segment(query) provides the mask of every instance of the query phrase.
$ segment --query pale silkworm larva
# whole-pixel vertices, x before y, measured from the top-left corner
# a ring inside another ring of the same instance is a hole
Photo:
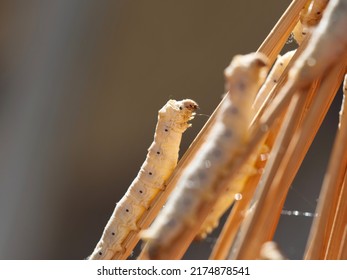
[[[307,10],[305,10],[305,13],[300,14],[300,20],[304,27],[308,28],[314,26],[316,26],[322,17],[324,10],[328,4],[329,0],[312,0],[309,4]]]
[[[304,31],[303,33],[303,27],[300,21],[300,19],[295,26],[292,32],[292,37],[293,35],[294,39],[298,45],[301,45],[306,35]]]
[[[228,209],[232,205],[234,201],[242,198],[242,192],[244,187],[251,175],[262,171],[255,168],[255,163],[259,156],[262,160],[266,160],[269,150],[267,146],[263,145],[258,149],[258,153],[256,153],[250,157],[249,161],[245,164],[235,178],[230,182],[229,182],[225,193],[220,196],[209,214],[206,218],[202,225],[196,238],[198,240],[206,238],[208,234],[209,234],[219,225],[219,221],[222,216]]]
[[[222,105],[216,118],[216,122],[209,132],[205,141],[196,155],[184,171],[166,205],[160,213],[150,228],[143,233],[142,237],[148,240],[148,253],[150,258],[160,258],[160,251],[171,246],[175,246],[175,241],[183,230],[194,225],[198,211],[204,203],[214,196],[214,187],[227,171],[226,166],[232,162],[237,154],[241,151],[247,142],[248,138],[248,127],[252,118],[251,107],[258,89],[265,79],[267,70],[268,59],[262,54],[258,53],[253,53],[243,56],[239,55],[234,57],[230,65],[225,71],[229,93]]]
[[[298,45],[302,45],[301,44],[304,39],[306,35],[306,29],[304,32],[304,27],[301,21],[303,15],[307,14],[310,3],[311,3],[310,0],[308,0],[302,9],[300,13],[300,15],[299,19],[297,23],[292,31],[292,34],[294,38]]]
[[[296,42],[300,45],[311,27],[316,26],[322,17],[323,12],[329,1],[330,0],[311,0],[313,1],[308,1],[300,13],[300,18],[298,22],[293,31],[294,39],[295,37]]]
[[[235,200],[235,195],[241,193],[249,177],[256,172],[258,172],[254,165],[258,157],[262,158],[266,157],[267,153],[269,152],[267,146],[263,146],[258,149],[258,153],[254,154],[238,174],[236,178],[231,181],[228,185],[226,192],[218,198],[218,200],[208,216],[207,217],[202,225],[196,239],[204,239],[209,234],[218,226],[220,218],[227,210]],[[284,70],[295,53],[296,50],[292,50],[283,55],[279,55],[264,83],[260,89],[253,103],[253,113],[257,112],[271,90],[277,83]]]
[[[177,164],[180,143],[183,132],[192,125],[188,122],[193,119],[198,105],[192,100],[186,99],[181,101],[169,100],[165,106],[159,111],[158,120],[152,145],[149,147],[146,159],[142,166],[138,174],[123,197],[117,204],[113,213],[105,228],[101,238],[89,259],[111,259],[116,252],[121,252],[125,249],[122,245],[122,243],[131,231],[139,231],[137,224],[138,220],[149,206],[150,203],[159,192],[165,188],[165,182],[170,176]]]
[[[259,109],[267,97],[268,94],[271,90],[278,82],[280,78],[280,77],[292,58],[295,53],[296,50],[286,52],[284,55],[278,55],[277,59],[264,83],[260,89],[253,104],[253,110],[255,114]]]
[[[346,53],[347,45],[346,27],[347,25],[347,0],[330,0],[324,12],[321,20],[317,26],[313,31],[308,46],[294,64],[289,73],[290,79],[299,87],[303,88],[310,84],[312,81],[318,77],[336,61]]]

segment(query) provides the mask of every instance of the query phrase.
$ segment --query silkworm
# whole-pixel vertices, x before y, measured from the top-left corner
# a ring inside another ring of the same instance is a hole
[[[302,24],[299,19],[292,32],[292,36],[293,36],[297,44],[300,45],[303,41],[306,35],[306,34],[303,30],[304,28]]]
[[[255,163],[258,157],[267,157],[268,149],[265,145],[260,147],[258,152],[251,156],[251,157],[245,165],[240,171],[237,175],[228,185],[226,189],[226,192],[221,195],[220,196],[203,223],[196,237],[198,240],[206,238],[208,234],[209,234],[219,225],[219,221],[222,216],[227,210],[234,202],[236,200],[238,200],[238,196],[242,197],[242,193],[247,182],[249,178],[257,172],[261,172],[255,167]]]
[[[317,25],[317,24],[320,20],[322,18],[323,12],[329,1],[330,0],[311,0],[313,1],[308,1],[300,13],[300,17],[298,22],[293,31],[293,34],[295,39],[299,45],[300,45],[306,35],[309,31],[310,28]]]
[[[142,237],[148,241],[148,253],[150,258],[160,258],[160,251],[171,246],[175,246],[175,239],[179,238],[181,232],[185,229],[194,226],[199,209],[203,204],[214,196],[214,190],[215,186],[227,171],[226,166],[235,160],[235,156],[242,150],[248,139],[248,127],[252,118],[251,107],[255,96],[260,86],[265,79],[265,73],[267,69],[267,58],[258,52],[243,56],[239,55],[234,57],[230,65],[225,71],[226,83],[229,94],[221,106],[214,125],[208,134],[206,140],[188,166],[183,172],[177,184],[166,205],[162,210],[150,228],[142,233]]]
[[[146,159],[141,168],[137,176],[132,183],[126,193],[117,204],[105,228],[101,238],[89,259],[111,259],[116,252],[121,252],[125,249],[122,243],[131,231],[138,231],[141,229],[137,226],[137,222],[157,194],[165,188],[165,183],[176,166],[178,159],[179,146],[183,132],[192,125],[188,122],[193,119],[198,105],[193,100],[187,99],[179,101],[173,100],[169,100],[165,106],[159,111],[158,120],[152,145],[149,147]]]
[[[238,174],[238,176],[229,183],[226,192],[219,197],[216,203],[202,225],[196,239],[203,239],[217,227],[221,217],[233,203],[235,200],[235,195],[241,193],[249,177],[253,175],[257,170],[254,165],[258,157],[266,156],[268,152],[268,147],[262,146],[256,154],[252,156],[242,170]],[[261,87],[252,105],[253,113],[257,112],[271,90],[277,83],[284,70],[295,53],[295,49],[282,55],[279,55],[264,83]]]
[[[297,87],[303,88],[310,84],[314,79],[318,77],[338,59],[346,53],[347,45],[346,27],[347,25],[347,0],[330,0],[324,12],[321,20],[317,26],[313,31],[308,46],[294,64],[289,74],[289,78],[295,82]]]
[[[256,97],[253,107],[254,112],[257,112],[265,100],[271,90],[278,82],[280,77],[290,61],[295,53],[296,50],[291,50],[293,51],[289,51],[283,55],[278,55],[277,59],[273,66],[264,83],[260,89]]]
[[[309,27],[316,26],[322,17],[324,9],[325,9],[329,1],[330,0],[312,0],[309,4],[307,8],[300,15],[300,20],[302,24],[306,27]]]

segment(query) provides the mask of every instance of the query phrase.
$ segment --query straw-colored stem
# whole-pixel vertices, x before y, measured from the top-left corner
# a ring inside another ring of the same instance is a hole
[[[223,260],[227,257],[229,249],[231,246],[235,237],[239,227],[245,216],[248,207],[250,203],[257,185],[261,174],[257,174],[250,177],[244,187],[244,191],[242,193],[242,200],[236,201],[229,215],[213,249],[209,258],[211,260]]]
[[[273,63],[286,42],[291,32],[294,28],[299,18],[299,14],[302,9],[308,0],[294,0],[289,6],[277,23],[271,31],[265,40],[257,51],[265,54],[269,57],[271,65]]]
[[[314,219],[309,238],[308,245],[306,249],[306,259],[324,259],[325,257],[328,244],[339,199],[347,165],[347,114],[343,114],[341,119],[340,128],[337,132],[329,162],[327,171],[325,175],[316,211],[317,215]],[[346,112],[346,101],[343,108]]]
[[[226,221],[214,247],[210,255],[210,259],[217,259],[219,260],[226,259],[236,236],[240,226],[246,215],[246,212],[249,206],[254,194],[256,188],[263,173],[258,172],[247,180],[242,193],[242,198],[240,201],[236,201]],[[279,131],[279,129],[283,121],[282,117],[274,126],[271,130],[266,137],[265,146],[271,151],[275,140]],[[263,170],[265,165],[267,161],[264,162],[259,156],[254,166],[258,170]],[[281,78],[286,73],[282,72]],[[270,93],[264,93],[268,95]]]
[[[169,180],[165,191],[160,194],[153,202],[149,209],[139,221],[138,226],[143,229],[148,227],[154,219],[164,204],[172,190],[176,184],[181,172],[190,162],[203,143],[206,135],[210,128],[213,124],[220,107],[224,100],[223,99],[193,142],[178,164],[174,172]],[[268,56],[270,63],[272,64],[285,43],[298,19],[300,11],[305,4],[306,0],[294,0],[285,12],[258,50],[258,51]],[[121,254],[114,255],[114,259],[124,259],[129,255],[139,240],[139,236],[135,233],[131,233],[122,245],[127,249]]]
[[[236,235],[238,228],[244,217],[244,213],[251,199],[260,178],[260,173],[251,177],[246,184],[242,200],[236,202],[229,216],[213,250],[210,256],[210,259],[225,259],[232,243]],[[288,30],[294,29],[295,23],[298,19],[299,12],[305,4],[293,1],[291,6],[288,8],[287,12],[294,10],[298,10],[297,17],[294,13],[289,16],[285,17],[285,13],[283,16],[268,36],[267,39],[269,39],[276,34],[284,31],[283,35],[279,39],[282,43],[277,45],[277,46],[271,50],[277,50],[274,52],[268,49],[269,45],[262,44],[258,50],[260,52],[268,52],[272,62],[281,49],[280,46],[283,46],[284,40],[287,40],[289,34]],[[254,119],[258,119],[261,114],[265,109],[268,104],[277,94],[282,86],[285,84],[289,70],[296,58],[300,55],[307,44],[308,38],[292,60],[283,72],[277,84],[267,96],[266,101],[262,104],[255,104],[255,107],[261,107]],[[291,17],[292,21],[289,20]],[[266,144],[268,147],[269,143]]]
[[[347,173],[346,171],[344,181],[339,197],[338,205],[337,206],[333,224],[326,252],[325,259],[339,259],[339,254],[340,248],[342,245],[342,241],[345,233],[347,222]],[[347,254],[346,257],[347,259]]]
[[[288,65],[283,72],[276,86],[268,93],[266,98],[264,102],[261,104],[257,104],[254,106],[259,108],[258,112],[255,115],[252,121],[252,125],[254,125],[261,117],[268,108],[271,103],[274,99],[279,93],[286,83],[287,82],[288,74],[291,68],[294,64],[298,58],[303,53],[306,48],[309,41],[310,37],[311,36],[307,35],[301,45],[299,46]],[[284,104],[288,102],[288,100],[283,99],[281,104]],[[291,95],[291,93],[287,95],[288,99]],[[281,106],[280,104],[277,106]]]
[[[210,259],[226,259],[230,251],[230,249],[233,243],[240,226],[246,215],[245,215],[248,208],[253,197],[255,190],[258,185],[262,175],[262,173],[258,173],[254,175],[249,178],[242,194],[242,200],[236,202],[235,205],[231,211],[228,218],[218,239],[213,249],[211,254]],[[274,143],[278,134],[280,128],[283,122],[283,115],[274,125],[273,127],[266,137],[265,146],[271,151]],[[263,170],[267,162],[262,161],[260,156],[255,164],[255,168],[258,170]]]
[[[341,241],[341,246],[339,251],[338,258],[340,260],[347,260],[347,226],[346,224],[344,231],[342,242]]]
[[[313,140],[324,117],[328,110],[337,90],[343,74],[344,65],[337,65],[329,73],[322,83],[312,103],[311,110],[303,122],[301,129],[295,134],[288,147],[284,157],[275,177],[271,188],[271,192],[267,195],[262,209],[256,213],[256,218],[252,219],[252,227],[244,233],[249,242],[241,242],[240,249],[230,257],[234,258],[249,259],[256,255],[252,252],[255,248],[259,248],[266,241],[272,238],[269,231],[263,231],[260,229],[269,228],[273,231],[278,221],[281,210],[289,187],[301,163]],[[244,236],[241,240],[245,240]],[[254,239],[250,238],[252,235]],[[277,203],[272,202],[277,201]]]
[[[290,141],[290,137],[293,133],[297,124],[297,119],[300,114],[300,112],[303,96],[295,95],[291,103],[287,113],[278,138],[272,151],[263,177],[255,195],[255,205],[252,210],[246,218],[240,232],[240,238],[236,239],[235,250],[229,254],[229,258],[242,259],[255,259],[259,256],[260,248],[263,243],[261,237],[259,240],[255,229],[263,211],[262,207],[266,207],[265,203],[270,186],[285,151],[285,147],[287,147]],[[268,223],[262,226],[267,227]]]

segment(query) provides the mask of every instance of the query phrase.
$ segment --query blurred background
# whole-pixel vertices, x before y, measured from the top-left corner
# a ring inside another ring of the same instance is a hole
[[[171,98],[175,99],[192,98],[200,104],[200,113],[210,115],[221,99],[224,87],[223,71],[234,55],[255,52],[291,1],[265,1],[197,0],[193,1],[179,0],[172,1],[150,0],[146,1],[106,0],[29,0],[0,1],[0,259],[84,259],[92,252],[115,205],[135,177],[146,155],[146,151],[152,141],[158,110]],[[286,210],[313,213],[337,126],[341,95],[338,95],[309,154],[292,187],[285,205]],[[275,239],[288,257],[294,259],[302,257],[312,217],[283,215]],[[195,243],[186,254],[186,259],[207,259],[218,230],[204,242]],[[201,115],[194,120],[193,127],[184,134],[181,150],[182,155],[208,118]],[[295,48],[295,43],[289,43],[286,48]]]

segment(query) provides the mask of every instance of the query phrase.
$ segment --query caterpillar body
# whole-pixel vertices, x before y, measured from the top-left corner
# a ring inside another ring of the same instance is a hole
[[[254,165],[258,157],[266,159],[268,151],[268,147],[264,146],[261,146],[256,154],[251,157],[245,166],[241,169],[236,178],[229,183],[225,193],[219,197],[216,203],[202,225],[200,230],[197,235],[197,239],[203,239],[215,229],[218,225],[221,217],[233,203],[235,200],[235,195],[241,193],[249,177],[258,171]],[[289,51],[283,55],[279,55],[264,83],[261,87],[253,103],[253,114],[257,112],[271,90],[277,83],[284,70],[295,53],[295,49],[294,51]]]
[[[289,73],[289,77],[295,85],[295,88],[300,88],[302,89],[308,86],[314,79],[318,77],[336,61],[346,54],[347,42],[346,32],[347,20],[347,0],[330,0],[318,25],[314,28],[308,45],[300,56],[295,62]]]
[[[111,259],[116,253],[125,250],[122,243],[131,231],[139,231],[137,222],[157,194],[165,188],[165,182],[170,176],[177,164],[180,141],[183,133],[191,124],[188,122],[193,119],[198,105],[193,100],[187,99],[179,101],[173,100],[169,100],[165,106],[159,111],[158,120],[152,145],[149,147],[146,159],[139,172],[126,193],[116,206],[113,213],[104,230],[101,238],[89,259]]]
[[[308,5],[307,9],[305,9],[303,13],[300,14],[300,20],[302,24],[306,27],[311,27],[317,25],[321,18],[322,18],[323,12],[327,5],[329,1],[330,0],[312,0]]]
[[[277,84],[280,78],[280,77],[292,58],[295,53],[296,50],[286,52],[284,55],[278,55],[277,59],[267,77],[266,80],[260,89],[256,97],[255,101],[253,105],[253,109],[254,113],[256,113],[267,97],[272,88]]]
[[[308,1],[300,13],[300,18],[298,22],[294,28],[293,33],[295,39],[299,45],[301,44],[309,29],[310,28],[318,24],[318,23],[322,17],[323,12],[329,1],[330,0],[311,0],[313,1]]]
[[[248,127],[252,118],[251,107],[255,96],[261,84],[265,80],[264,70],[267,69],[267,58],[263,55],[259,53],[252,53],[252,54],[241,56],[242,55],[235,56],[230,65],[225,71],[229,92],[228,96],[222,104],[214,126],[210,131],[204,143],[189,165],[184,171],[167,203],[149,229],[143,232],[142,237],[148,240],[148,256],[152,259],[161,258],[160,251],[164,252],[166,248],[174,247],[175,240],[179,238],[184,229],[194,226],[199,209],[204,203],[214,196],[214,188],[216,184],[225,174],[227,165],[231,163],[235,157],[243,148],[247,141],[248,135]]]
[[[268,150],[268,146],[262,145],[259,149],[258,153],[252,155],[247,163],[240,171],[235,178],[229,183],[225,193],[220,196],[203,223],[196,237],[196,239],[200,240],[205,238],[219,225],[219,221],[222,216],[234,202],[234,201],[238,199],[237,196],[241,196],[246,183],[250,177],[252,175],[259,171],[256,169],[255,164],[258,157],[265,159],[267,158]]]

